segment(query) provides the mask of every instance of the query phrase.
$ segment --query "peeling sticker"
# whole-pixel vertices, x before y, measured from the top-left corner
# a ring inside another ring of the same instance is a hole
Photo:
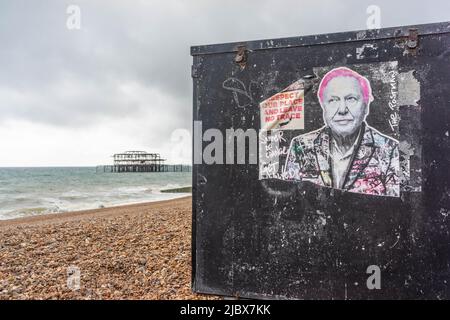
[[[398,95],[398,101],[399,105],[419,106],[417,102],[420,100],[420,85],[419,81],[413,76],[414,70],[409,71],[405,72],[399,74],[398,83],[399,90]]]
[[[260,103],[261,128],[264,130],[281,129],[285,130],[304,129],[304,85],[303,80],[298,80],[285,89]]]
[[[359,59],[359,60],[367,57],[376,58],[378,57],[377,46],[374,44],[369,44],[364,44],[363,46],[359,47],[356,48],[356,58]]]
[[[365,39],[366,37],[366,31],[361,31],[357,33],[356,36],[357,40]]]

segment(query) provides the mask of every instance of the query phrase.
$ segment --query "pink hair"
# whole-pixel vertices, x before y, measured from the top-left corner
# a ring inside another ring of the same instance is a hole
[[[370,83],[368,79],[356,72],[348,68],[344,67],[339,67],[332,70],[325,74],[320,83],[318,91],[318,97],[321,104],[323,100],[323,94],[326,87],[331,80],[337,77],[350,77],[355,78],[358,82],[361,88],[363,96],[363,101],[368,104],[373,100],[372,92]]]

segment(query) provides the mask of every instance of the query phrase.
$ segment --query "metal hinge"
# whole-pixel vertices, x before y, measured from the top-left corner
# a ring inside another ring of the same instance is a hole
[[[416,49],[416,48],[418,45],[418,29],[416,28],[411,28],[410,30],[409,28],[409,33],[407,43],[407,47],[410,49]]]
[[[245,45],[241,45],[237,47],[237,53],[234,59],[234,62],[238,64],[241,68],[242,69],[244,69],[246,65],[248,56],[247,55],[247,50]]]

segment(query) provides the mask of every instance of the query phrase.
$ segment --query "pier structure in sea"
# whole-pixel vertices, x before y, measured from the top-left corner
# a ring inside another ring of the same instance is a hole
[[[121,153],[117,153],[112,156],[114,160],[113,165],[101,165],[96,167],[96,172],[112,172],[116,173],[125,172],[176,172],[191,171],[191,166],[185,165],[181,165],[165,164],[166,159],[161,158],[160,153],[149,153],[145,151],[128,151]]]

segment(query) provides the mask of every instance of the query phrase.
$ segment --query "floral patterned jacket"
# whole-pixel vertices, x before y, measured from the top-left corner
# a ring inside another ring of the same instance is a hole
[[[399,168],[399,154],[398,141],[383,134],[363,122],[363,133],[358,140],[342,189],[351,192],[399,197],[400,193]],[[309,181],[322,186],[333,187],[333,180],[330,152],[330,129],[325,126],[319,129],[296,137],[292,139],[285,164],[283,175],[284,179],[289,180]]]

